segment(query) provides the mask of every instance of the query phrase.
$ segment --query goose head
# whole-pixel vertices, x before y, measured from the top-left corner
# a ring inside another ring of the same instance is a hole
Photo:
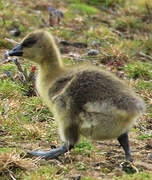
[[[15,47],[11,50],[8,53],[9,56],[21,56],[26,59],[30,59],[29,60],[41,65],[44,61],[50,61],[51,64],[51,61],[59,61],[60,57],[58,50],[56,46],[53,38],[50,33],[49,33],[46,31],[40,31],[42,30],[34,32],[33,32],[27,35],[22,41],[22,42]]]

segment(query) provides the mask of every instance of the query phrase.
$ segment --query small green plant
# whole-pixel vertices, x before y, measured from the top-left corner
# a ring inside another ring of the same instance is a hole
[[[72,152],[75,154],[82,154],[86,156],[90,157],[91,150],[95,149],[94,148],[93,145],[88,142],[84,141],[82,141],[76,145]]]
[[[19,28],[21,31],[23,33],[27,31],[26,27],[24,25],[20,25]]]
[[[75,146],[78,147],[76,148],[83,149],[92,150],[93,149],[93,145],[88,142],[83,141],[85,142],[81,142]]]

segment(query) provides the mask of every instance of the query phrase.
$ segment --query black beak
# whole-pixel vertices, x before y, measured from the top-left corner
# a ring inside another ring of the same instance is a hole
[[[21,45],[20,44],[18,45],[8,52],[8,55],[11,56],[22,56],[23,54],[23,50]]]

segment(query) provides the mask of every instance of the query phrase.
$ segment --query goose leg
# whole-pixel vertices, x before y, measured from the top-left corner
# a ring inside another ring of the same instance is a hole
[[[131,161],[132,163],[133,159],[132,156],[131,156],[129,143],[128,132],[127,132],[123,134],[118,137],[118,140],[120,144],[124,150],[125,152],[125,156],[127,161]]]
[[[73,148],[75,146],[64,144],[63,145],[55,149],[54,149],[47,151],[32,151],[34,152],[30,151],[29,150],[28,154],[35,156],[41,157],[45,159],[51,159],[56,158],[61,155],[67,152]]]

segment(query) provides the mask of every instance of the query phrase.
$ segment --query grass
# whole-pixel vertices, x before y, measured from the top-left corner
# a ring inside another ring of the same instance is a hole
[[[9,79],[5,80],[0,80],[0,86],[1,98],[3,99],[14,96],[14,94],[20,93],[21,91],[21,86],[18,84],[9,80]]]
[[[152,137],[152,135],[146,134],[145,135],[141,135],[140,134],[139,139],[143,140],[146,139],[151,139]]]
[[[34,93],[28,90],[33,90],[32,83],[24,83],[19,79],[20,75],[13,61],[5,64],[0,64],[0,179],[5,180],[9,179],[42,180],[71,179],[92,180],[101,179],[124,180],[148,180],[152,179],[151,160],[148,159],[147,154],[151,153],[151,149],[145,149],[145,147],[151,147],[150,143],[152,139],[151,133],[152,103],[152,96],[151,92],[152,82],[152,65],[151,61],[148,57],[152,57],[152,51],[151,16],[148,11],[152,7],[150,1],[122,0],[106,0],[102,1],[98,0],[91,1],[83,0],[45,1],[38,2],[34,0],[28,2],[16,0],[15,3],[10,0],[2,0],[0,3],[0,26],[1,30],[0,35],[0,58],[3,59],[4,52],[14,46],[4,38],[13,39],[18,42],[27,34],[32,31],[41,28],[50,31],[57,38],[71,42],[82,42],[87,44],[89,48],[66,47],[66,53],[62,55],[65,65],[69,65],[81,63],[86,60],[103,68],[112,71],[121,78],[126,80],[145,101],[147,106],[147,110],[143,117],[136,123],[136,125],[130,133],[131,149],[135,162],[134,166],[138,169],[139,173],[135,173],[129,169],[125,170],[120,168],[121,164],[124,160],[124,154],[117,141],[93,142],[82,138],[81,140],[71,152],[61,156],[57,161],[56,159],[47,161],[33,158],[27,158],[25,155],[27,151],[37,149],[49,149],[61,145],[56,122],[46,106],[42,102]],[[52,27],[44,27],[48,21],[48,6],[57,8],[63,11],[65,15],[60,25]],[[8,32],[11,27],[18,27],[21,31],[20,37],[14,37]],[[22,59],[18,59],[23,68],[30,72],[32,64]],[[93,48],[99,50],[99,55],[91,57],[87,55],[88,50]],[[98,42],[97,45],[92,45],[93,41]],[[138,161],[145,162],[139,166]],[[9,70],[10,76],[5,75]],[[79,58],[76,59],[74,55]]]
[[[83,141],[76,145],[76,146],[73,151],[73,154],[77,155],[75,154],[81,154],[85,156],[90,157],[91,151],[94,150],[95,150],[95,149],[92,144],[91,144],[88,142],[85,141],[87,140]]]
[[[85,15],[85,14],[89,15],[93,15],[98,13],[99,12],[98,9],[95,8],[85,4],[79,3],[74,3],[76,4],[72,4],[71,3],[70,8],[76,12],[74,13],[80,13],[81,15]]]
[[[146,81],[142,79],[140,79],[137,83],[137,88],[140,90],[142,90],[147,89],[145,90],[151,91],[152,83],[151,81]]]
[[[141,79],[148,80],[152,79],[152,71],[151,73],[152,64],[147,63],[138,61],[135,62],[137,63],[132,64],[128,64],[124,67],[124,71],[127,73],[130,78],[136,79],[140,78]]]
[[[127,175],[120,178],[121,177],[116,178],[116,180],[150,180],[152,177],[152,175],[151,175],[147,173],[136,173],[138,174],[130,175],[132,176]]]
[[[1,39],[0,42],[0,47],[5,48],[12,48],[13,47],[11,43],[4,39]]]

